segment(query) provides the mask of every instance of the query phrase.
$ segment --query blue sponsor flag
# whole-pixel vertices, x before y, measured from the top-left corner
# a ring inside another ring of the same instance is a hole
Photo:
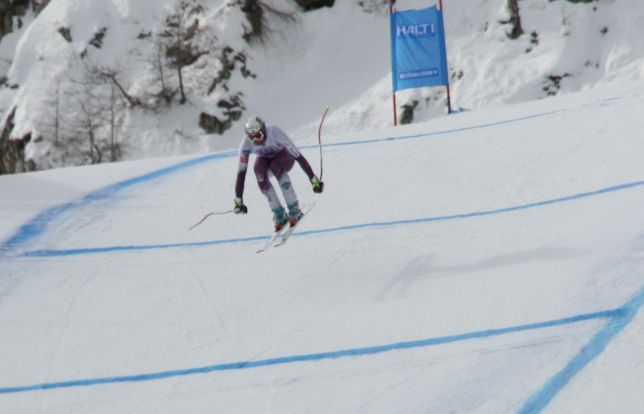
[[[434,6],[425,9],[396,12],[391,14],[391,43],[393,91],[419,87],[448,85],[448,73],[442,13]]]

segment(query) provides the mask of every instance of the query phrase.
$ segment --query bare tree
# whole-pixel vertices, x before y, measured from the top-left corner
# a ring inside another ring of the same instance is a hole
[[[81,111],[81,115],[78,126],[81,129],[78,131],[86,135],[89,146],[88,145],[89,162],[93,164],[102,162],[102,149],[97,142],[97,131],[99,127],[99,110],[87,102],[79,101]]]
[[[509,13],[509,18],[506,20],[500,22],[503,24],[510,24],[510,32],[505,34],[511,39],[516,39],[520,37],[524,32],[521,23],[520,10],[519,12],[518,0],[507,0],[507,9]]]
[[[127,88],[120,79],[120,75],[123,70],[117,65],[109,66],[96,64],[86,57],[84,60],[85,80],[80,83],[90,83],[96,85],[104,84],[108,83],[115,87],[120,93],[120,94],[128,103],[132,107],[141,105],[141,101],[139,97],[130,94],[127,90]]]
[[[108,115],[108,120],[107,124],[109,131],[109,140],[110,162],[118,161],[121,157],[121,148],[117,138],[117,132],[120,126],[120,119],[119,114],[120,112],[118,96],[114,85],[110,85],[110,91]]]
[[[49,107],[53,109],[53,116],[50,125],[53,130],[53,139],[54,145],[58,145],[60,143],[61,129],[61,110],[60,112],[61,104],[61,80],[59,77],[56,81],[56,85],[53,99],[47,99]]]
[[[199,41],[204,32],[204,28],[200,26],[199,15],[203,11],[203,7],[192,0],[181,0],[177,10],[166,17],[164,29],[159,35],[162,43],[165,49],[165,55],[171,68],[176,69],[179,83],[180,103],[182,104],[187,101],[185,90],[183,75],[183,69],[193,64],[201,57],[209,53],[209,49],[203,48]]]
[[[167,104],[171,103],[178,91],[178,88],[173,88],[170,84],[165,72],[164,47],[162,43],[156,41],[154,51],[154,65],[158,78],[159,85],[160,87],[158,95],[162,97]]]
[[[150,36],[145,38],[151,43],[147,53],[142,57],[142,61],[149,67],[147,72],[150,76],[147,79],[148,82],[145,88],[146,92],[142,94],[141,99],[145,108],[155,110],[159,108],[161,102],[166,105],[170,105],[179,91],[173,72],[168,70],[169,66],[166,61],[165,52],[165,46],[162,42],[160,36]]]
[[[117,133],[120,126],[120,115],[123,109],[122,101],[116,87],[112,83],[95,89],[85,89],[78,97],[79,114],[74,123],[75,136],[87,145],[80,153],[85,162],[94,164],[106,161],[114,162],[119,160],[121,156],[121,151]]]
[[[53,127],[54,142],[60,142],[55,146],[61,152],[64,164],[73,164],[100,163],[106,161],[117,161],[121,156],[118,134],[124,112],[129,107],[141,104],[139,98],[130,94],[120,81],[121,72],[118,67],[106,67],[95,64],[85,57],[79,71],[66,79],[64,93],[58,87],[55,95],[59,105],[66,108],[65,114],[54,110],[52,116],[54,122],[49,122]]]
[[[52,148],[47,158],[48,165],[41,165],[42,168],[61,166],[66,166],[72,159],[77,158],[74,154],[78,143],[75,139],[76,135],[76,130],[72,126],[76,112],[76,95],[72,96],[66,86],[66,80],[62,77],[58,77],[55,82],[55,86],[45,94],[42,116],[39,118],[38,127],[39,134],[36,139],[41,139],[51,142]],[[65,108],[68,110],[61,110]]]

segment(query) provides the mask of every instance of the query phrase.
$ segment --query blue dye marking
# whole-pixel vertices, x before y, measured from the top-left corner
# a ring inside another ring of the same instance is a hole
[[[63,204],[49,209],[39,214],[33,219],[24,225],[10,238],[0,247],[0,253],[16,247],[45,232],[48,224],[58,217],[65,213],[85,206],[93,202],[108,199],[112,197],[120,191],[138,184],[163,177],[169,175],[186,168],[201,164],[208,161],[216,159],[228,158],[236,155],[236,152],[222,152],[190,160],[168,167],[137,177],[120,182],[89,194],[76,201]]]
[[[574,377],[592,361],[605,350],[609,343],[613,341],[615,338],[632,320],[644,303],[644,288],[622,307],[618,315],[611,317],[604,327],[598,332],[593,337],[565,367],[551,378],[534,394],[527,400],[519,411],[520,414],[534,414],[542,411],[569,382]]]
[[[298,237],[371,228],[386,227],[411,224],[457,220],[509,213],[527,209],[574,201],[593,196],[640,187],[644,185],[644,180],[608,187],[601,189],[543,201],[505,208],[443,216],[438,216],[382,222],[375,222],[351,225],[322,229],[301,231],[292,235]],[[50,257],[102,253],[120,251],[133,251],[175,248],[204,247],[206,246],[250,242],[265,239],[270,236],[258,236],[188,243],[159,244],[132,246],[115,246],[91,248],[48,250],[37,250],[25,252],[24,255],[30,257]]]
[[[306,354],[252,361],[245,361],[212,365],[193,368],[135,375],[85,379],[46,383],[31,385],[0,388],[0,394],[6,394],[33,391],[98,385],[105,384],[148,381],[215,372],[237,370],[287,364],[297,362],[314,361],[371,355],[399,350],[420,348],[469,340],[486,338],[520,332],[547,328],[597,319],[618,317],[624,314],[624,309],[620,308],[612,310],[583,314],[561,319],[490,330],[478,331],[463,334],[411,341],[399,342],[377,346],[357,348],[311,354]]]
[[[393,344],[377,347],[363,348],[319,354],[303,355],[283,358],[215,365],[205,367],[132,376],[93,379],[41,384],[30,386],[0,388],[0,393],[8,393],[92,385],[120,382],[132,382],[166,378],[176,376],[255,367],[296,362],[372,354],[392,350],[434,345],[469,339],[480,338],[531,329],[537,329],[596,318],[611,318],[603,330],[597,333],[582,351],[525,403],[521,410],[522,414],[540,412],[561,390],[565,385],[606,347],[631,321],[644,302],[644,289],[622,308],[615,310],[583,315],[571,318],[519,327],[477,332],[456,336]],[[94,201],[106,199],[125,188],[165,176],[185,168],[215,159],[234,157],[236,152],[224,152],[201,157],[125,181],[87,195],[77,202],[68,203],[45,211],[19,229],[17,233],[0,247],[0,257],[46,230],[47,224],[65,212],[82,207]],[[568,201],[586,197],[640,186],[644,182],[638,181],[591,192],[530,204],[502,209],[439,217],[432,217],[394,222],[374,223],[299,233],[302,235],[409,223],[457,219],[503,213]],[[566,111],[557,110],[515,119],[469,127],[410,136],[394,137],[365,141],[342,142],[324,146],[343,146],[367,144],[419,138],[484,128],[526,120]],[[231,243],[263,239],[266,235],[252,238],[205,242],[181,245],[182,244],[150,246],[129,246],[101,248],[118,250],[154,248],[184,247],[193,245]],[[317,148],[314,145],[302,148]],[[93,249],[77,249],[81,251]]]
[[[405,136],[387,137],[376,139],[357,141],[349,141],[326,144],[323,147],[351,146],[396,141],[412,140],[422,138],[427,138],[435,136],[488,128],[498,126],[529,120],[559,113],[566,111],[564,108],[560,110],[555,110],[512,119],[494,122],[467,127],[458,128],[419,134]],[[318,145],[302,146],[302,149],[318,148]]]
[[[84,248],[61,250],[37,250],[25,252],[23,256],[32,257],[48,257],[67,256],[126,251],[134,251],[155,250],[175,248],[179,248],[202,247],[223,244],[231,244],[258,241],[267,239],[271,236],[265,235],[261,236],[255,236],[242,238],[227,239],[208,241],[185,243],[158,244],[150,245],[135,245],[113,246],[90,248]]]
[[[68,203],[46,210],[24,225],[10,238],[0,246],[0,257],[7,255],[11,250],[45,232],[48,224],[61,215],[74,209],[81,208],[93,202],[110,198],[120,191],[129,187],[166,176],[171,174],[212,160],[228,158],[237,156],[237,151],[229,151],[207,155],[193,159],[121,182],[89,194],[77,201]],[[554,114],[565,111],[565,109],[545,112],[517,118],[473,126],[414,135],[394,137],[362,141],[351,141],[328,144],[324,147],[348,146],[379,143],[389,141],[398,141],[422,138],[428,138],[434,136],[486,128],[528,120]],[[304,149],[317,148],[316,144],[300,147]]]

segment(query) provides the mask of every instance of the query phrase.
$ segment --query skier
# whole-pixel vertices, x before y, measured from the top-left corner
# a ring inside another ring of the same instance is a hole
[[[274,125],[264,123],[260,118],[254,116],[249,118],[245,125],[246,138],[242,140],[239,150],[239,164],[235,188],[234,213],[239,214],[246,214],[248,210],[243,201],[243,195],[246,175],[250,154],[254,152],[257,156],[254,166],[254,170],[260,190],[265,196],[273,213],[273,218],[276,232],[281,230],[288,222],[293,226],[301,219],[302,215],[297,197],[288,173],[296,160],[308,177],[315,193],[321,193],[325,186],[314,173],[306,158],[302,155],[290,138],[281,129]],[[268,176],[275,176],[280,186],[287,206],[288,212],[284,209]]]

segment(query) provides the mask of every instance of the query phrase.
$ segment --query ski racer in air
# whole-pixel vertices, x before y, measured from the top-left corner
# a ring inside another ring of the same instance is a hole
[[[277,126],[265,123],[259,118],[254,116],[249,118],[245,125],[245,136],[239,148],[239,163],[235,189],[234,210],[235,214],[246,214],[248,210],[243,201],[245,180],[250,154],[256,154],[256,159],[253,167],[259,188],[267,199],[269,206],[272,211],[276,232],[280,231],[287,223],[294,227],[302,216],[298,199],[288,174],[296,160],[308,177],[314,193],[321,193],[324,188],[324,183],[318,179],[306,158],[302,155],[288,135]],[[270,180],[270,176],[274,176],[279,184],[286,204],[286,210],[282,205]]]

